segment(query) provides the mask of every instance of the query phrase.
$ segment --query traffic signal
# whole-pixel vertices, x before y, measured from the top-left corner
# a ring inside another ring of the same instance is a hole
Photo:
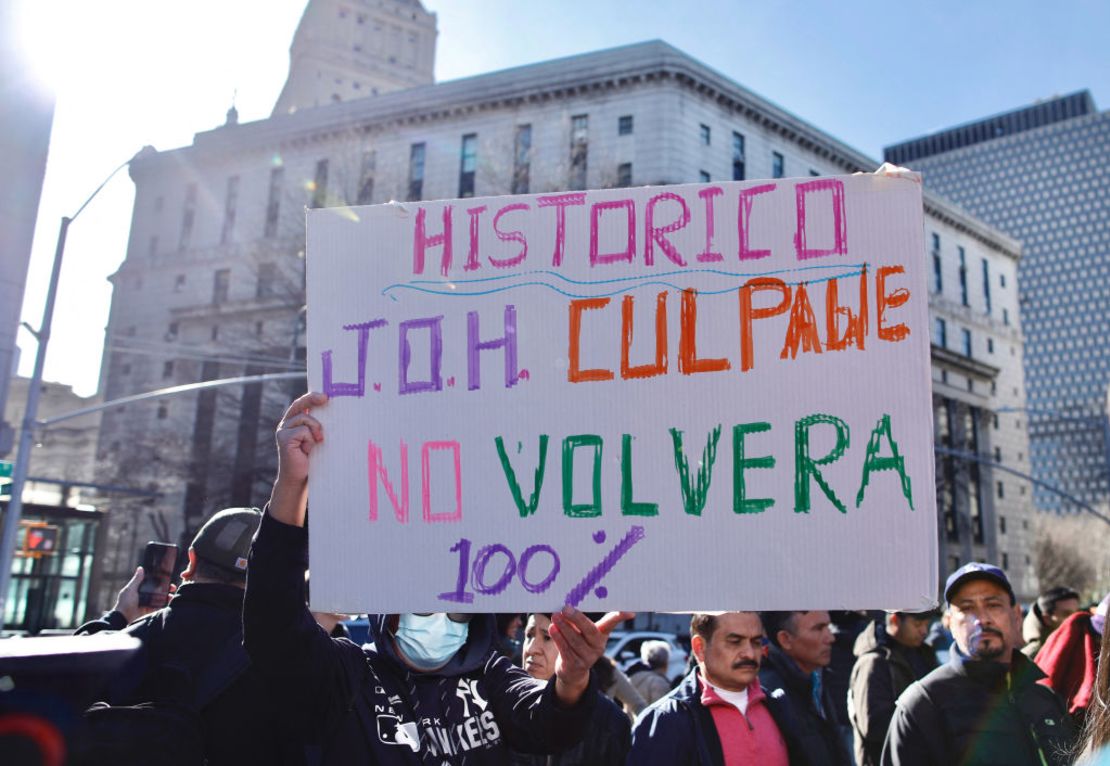
[[[35,522],[21,521],[21,525],[26,529],[22,548],[17,554],[21,556],[38,559],[47,556],[54,555],[57,551],[60,528],[54,525],[50,525],[43,522]]]

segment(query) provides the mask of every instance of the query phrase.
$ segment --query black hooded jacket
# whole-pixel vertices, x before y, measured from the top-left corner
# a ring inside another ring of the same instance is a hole
[[[802,672],[794,662],[777,646],[772,645],[760,669],[759,677],[764,693],[781,703],[782,715],[777,719],[781,731],[788,742],[792,742],[791,763],[809,766],[849,766],[852,758],[840,736],[836,714],[827,681],[823,687],[819,709],[813,695],[810,677]],[[827,679],[828,671],[822,670],[823,677]]]
[[[854,646],[854,652],[858,658],[851,672],[849,692],[849,711],[854,733],[855,760],[858,766],[878,766],[887,732],[899,695],[915,681],[919,680],[937,667],[935,652],[925,644],[915,648],[901,644],[886,632],[884,621],[873,621],[858,637]]]
[[[467,642],[443,669],[427,673],[410,672],[397,655],[385,615],[370,615],[371,643],[361,648],[346,639],[331,639],[313,620],[304,600],[304,573],[307,563],[307,530],[282,524],[265,513],[252,547],[244,609],[244,642],[252,662],[266,677],[299,722],[304,738],[320,746],[323,764],[466,764],[473,766],[510,763],[509,749],[539,753],[560,751],[580,740],[598,694],[592,682],[577,706],[564,709],[557,700],[554,682],[537,682],[494,650],[494,615],[476,615],[470,624]]]

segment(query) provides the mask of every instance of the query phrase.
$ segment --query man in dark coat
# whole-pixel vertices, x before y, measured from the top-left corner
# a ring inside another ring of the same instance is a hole
[[[1001,568],[973,562],[957,570],[947,581],[945,591],[954,643],[949,662],[912,685],[899,699],[882,754],[882,766],[1063,766],[1073,762],[1074,727],[1056,693],[1036,682],[1046,676],[1019,651],[1021,614],[1011,586]]]
[[[691,621],[691,648],[698,665],[677,688],[648,707],[636,721],[627,766],[717,766],[746,763],[774,766],[801,763],[784,727],[784,701],[767,695],[761,688],[759,674],[765,636],[759,615],[753,612],[695,613]]]
[[[924,642],[931,622],[938,614],[934,611],[920,613],[904,612],[889,612],[883,621],[873,621],[857,638],[854,649],[857,660],[851,671],[848,706],[854,732],[854,747],[857,766],[879,766],[883,745],[898,696],[915,681],[919,680],[937,667],[936,654]]]
[[[555,753],[579,741],[598,695],[589,668],[603,654],[608,632],[630,614],[610,613],[597,625],[569,606],[552,616],[551,635],[560,651],[554,676],[548,683],[534,680],[495,650],[495,616],[445,613],[370,616],[372,645],[361,647],[342,639],[332,639],[313,620],[304,601],[304,574],[307,564],[306,504],[310,452],[323,440],[323,427],[310,411],[327,403],[323,394],[307,394],[291,404],[278,428],[278,473],[269,504],[252,548],[244,610],[244,642],[253,664],[264,673],[310,742],[318,744],[323,764],[419,764],[484,766],[509,763],[510,747],[524,752]]]
[[[83,625],[76,632],[81,635],[120,629],[144,642],[139,655],[109,686],[105,701],[118,706],[154,702],[189,705],[197,696],[210,697],[199,711],[207,763],[239,766],[245,763],[303,764],[300,741],[284,726],[282,712],[243,649],[241,619],[247,562],[251,539],[261,517],[257,509],[235,508],[216,513],[197,533],[188,551],[188,565],[181,575],[182,582],[166,608],[141,616],[137,592],[145,574],[140,570],[120,592],[115,608],[98,620]]]
[[[785,612],[764,612],[763,619],[771,645],[760,672],[760,683],[768,696],[781,698],[784,703],[784,734],[797,744],[797,757],[790,762],[809,766],[849,766],[851,759],[847,744],[841,733],[835,705],[831,697],[826,669],[831,660],[831,652],[834,641],[827,610]]]

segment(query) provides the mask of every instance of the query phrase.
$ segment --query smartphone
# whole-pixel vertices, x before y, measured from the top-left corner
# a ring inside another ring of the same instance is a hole
[[[170,586],[177,564],[180,549],[176,545],[151,541],[146,544],[142,562],[145,577],[139,587],[139,606],[159,609],[168,605]]]

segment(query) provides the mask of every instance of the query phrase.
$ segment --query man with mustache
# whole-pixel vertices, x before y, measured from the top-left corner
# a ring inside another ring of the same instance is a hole
[[[695,613],[691,620],[691,647],[698,666],[677,688],[648,707],[639,717],[634,728],[632,748],[627,761],[630,766],[735,766],[742,764],[760,764],[764,766],[784,766],[796,762],[794,746],[783,735],[781,702],[764,695],[758,679],[765,638],[760,616],[754,612]]]
[[[1074,729],[1061,701],[1053,691],[1037,682],[1046,676],[1019,651],[1021,611],[1007,577],[1001,569],[988,564],[972,562],[953,573],[946,582],[945,595],[954,643],[949,662],[912,685],[899,699],[882,754],[883,766],[994,766],[1062,766],[1073,761]]]

